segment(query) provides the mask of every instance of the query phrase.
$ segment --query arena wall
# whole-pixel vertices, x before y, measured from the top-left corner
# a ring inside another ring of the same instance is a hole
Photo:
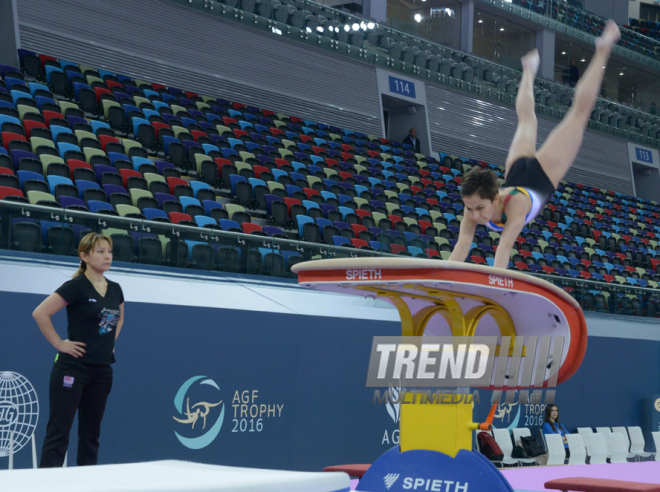
[[[374,390],[365,387],[372,336],[401,334],[397,311],[381,301],[308,291],[291,281],[180,270],[136,268],[116,263],[108,277],[122,284],[126,300],[126,322],[116,346],[115,380],[103,425],[100,461],[106,464],[172,458],[227,465],[316,471],[330,464],[372,461],[398,441],[397,408],[373,403]],[[580,427],[641,425],[649,433],[644,412],[649,400],[660,389],[660,336],[656,321],[586,313],[590,335],[586,356],[577,374],[556,390],[562,420],[571,432]],[[48,414],[48,381],[55,352],[39,331],[30,312],[73,273],[75,265],[70,259],[36,257],[3,251],[0,262],[0,370],[24,375],[35,388],[40,408],[36,436],[38,450],[43,442]],[[542,406],[503,406],[495,427],[538,427],[542,422]],[[209,409],[207,418],[186,424],[186,406],[201,402],[213,404],[222,403]],[[480,403],[475,406],[475,418],[481,421],[488,414],[490,394],[480,390]],[[15,462],[18,467],[31,466],[29,447],[18,451]],[[64,336],[66,319],[63,311],[54,317],[56,329]],[[69,463],[75,462],[76,432],[74,427],[69,448]],[[198,376],[206,376],[193,381],[187,391],[181,386]]]

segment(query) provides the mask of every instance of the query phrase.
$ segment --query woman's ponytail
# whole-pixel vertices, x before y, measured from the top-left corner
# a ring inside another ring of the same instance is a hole
[[[83,274],[86,271],[87,265],[82,259],[81,262],[80,266],[76,272],[74,273],[73,277],[76,277]]]

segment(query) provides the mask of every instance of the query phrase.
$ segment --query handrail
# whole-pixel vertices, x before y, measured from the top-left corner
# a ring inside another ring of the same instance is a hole
[[[97,232],[118,230],[132,236],[134,240],[156,237],[165,242],[161,247],[165,248],[166,241],[191,241],[191,244],[204,243],[217,248],[223,247],[234,248],[241,251],[240,262],[236,269],[225,270],[240,273],[259,273],[259,269],[252,269],[249,263],[250,251],[260,252],[264,255],[269,252],[289,257],[298,255],[300,260],[310,260],[340,257],[366,257],[383,256],[401,258],[384,250],[374,251],[295,240],[262,236],[139,219],[101,214],[0,200],[0,230],[6,231],[0,238],[0,249],[12,249],[16,246],[13,227],[18,222],[40,222],[42,227],[52,227],[75,228],[79,234],[87,229]],[[611,295],[634,295],[643,301],[645,309],[652,302],[657,302],[660,316],[660,289],[630,285],[605,283],[592,280],[536,273],[528,273],[562,287],[571,287],[584,296],[590,291],[606,292]],[[178,264],[178,259],[174,261],[158,263],[164,266],[186,267],[190,264]],[[138,250],[135,260],[140,263],[145,259]],[[286,272],[277,272],[286,276],[292,275]],[[45,248],[42,252],[49,253],[49,249]],[[616,306],[612,306],[612,310],[616,311]]]

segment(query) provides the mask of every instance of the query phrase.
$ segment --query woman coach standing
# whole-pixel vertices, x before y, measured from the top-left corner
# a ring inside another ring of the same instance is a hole
[[[51,374],[49,392],[50,414],[39,467],[62,467],[68,446],[70,430],[77,410],[79,414],[77,466],[97,464],[101,422],[104,412],[107,398],[111,390],[113,377],[111,365],[114,361],[114,344],[123,324],[124,304],[123,294],[120,285],[103,277],[112,264],[112,240],[103,234],[90,233],[81,240],[78,248],[81,264],[73,278],[65,283],[36,308],[33,315],[42,333],[58,351]],[[62,340],[53,327],[51,317],[66,306],[68,325],[68,339]]]

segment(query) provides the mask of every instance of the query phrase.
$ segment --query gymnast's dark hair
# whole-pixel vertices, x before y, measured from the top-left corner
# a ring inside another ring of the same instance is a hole
[[[496,198],[499,190],[499,185],[495,173],[489,169],[484,169],[479,167],[475,167],[464,175],[461,185],[461,194],[463,197],[477,194],[480,198],[492,201]]]

